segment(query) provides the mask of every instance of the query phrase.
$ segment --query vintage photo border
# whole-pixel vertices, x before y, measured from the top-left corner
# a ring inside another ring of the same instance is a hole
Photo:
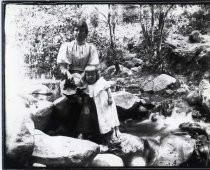
[[[178,0],[174,1],[168,0],[148,0],[150,1],[144,0],[131,0],[133,1],[125,0],[113,0],[115,1],[107,0],[98,0],[100,1],[94,0],[72,0],[68,1],[60,0],[50,0],[52,1],[44,0],[46,1],[41,0],[27,1],[3,0],[1,6],[2,4],[2,13],[1,17],[2,31],[2,46],[1,44],[2,52],[2,78],[1,82],[2,86],[2,103],[1,101],[2,107],[2,169],[4,169],[4,162],[6,145],[5,138],[6,138],[5,119],[5,100],[6,96],[5,91],[5,43],[5,9],[7,4],[11,4],[34,5],[38,4],[41,5],[51,5],[58,4],[56,5],[67,4],[71,5],[78,4],[151,4],[187,4],[195,4],[209,4],[210,6],[210,0]],[[102,168],[93,168],[96,169],[169,169],[200,169],[209,169],[207,168],[191,168],[171,167],[141,167],[135,168],[137,167],[123,168],[113,168],[115,167],[108,168],[104,168],[100,167]],[[73,167],[71,168],[67,168],[70,169],[86,169],[86,168]],[[87,167],[87,169],[94,169],[92,168],[91,168]],[[39,169],[37,168],[32,168],[35,169]]]

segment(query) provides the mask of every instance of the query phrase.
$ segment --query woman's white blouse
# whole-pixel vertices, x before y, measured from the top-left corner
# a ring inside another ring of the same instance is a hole
[[[98,65],[99,63],[99,59],[98,54],[96,48],[93,44],[85,43],[82,45],[78,45],[76,41],[74,40],[75,41],[67,42],[61,45],[60,49],[58,54],[57,61],[58,64],[63,63],[69,64],[71,70],[85,71],[84,70],[87,65]]]

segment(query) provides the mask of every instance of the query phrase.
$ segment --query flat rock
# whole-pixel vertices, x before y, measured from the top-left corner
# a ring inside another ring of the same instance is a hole
[[[91,164],[91,167],[112,167],[116,166],[119,167],[123,167],[124,165],[123,160],[119,157],[113,154],[103,153],[105,154],[98,154],[93,160]]]
[[[35,145],[34,150],[32,155],[33,157],[32,162],[46,165],[46,167],[67,167],[78,166],[82,167],[87,166],[87,164],[93,160],[93,159],[100,151],[99,145],[95,143],[85,140],[78,139],[69,137],[59,136],[49,136],[38,130],[36,130],[34,135],[35,141]]]
[[[164,89],[168,87],[166,86],[168,86],[176,82],[176,79],[170,76],[165,74],[162,74],[158,76],[157,77],[150,81],[147,82],[149,83],[144,84],[143,89],[145,91],[159,91]]]
[[[128,92],[124,91],[117,91],[119,92],[114,92],[113,95],[116,105],[116,106],[126,110],[132,109],[134,106],[140,102],[140,99],[136,96]]]

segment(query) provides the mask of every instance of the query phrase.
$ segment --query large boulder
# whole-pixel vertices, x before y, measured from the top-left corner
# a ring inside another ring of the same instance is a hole
[[[200,102],[200,98],[198,90],[193,91],[189,92],[189,93],[186,98],[186,101],[191,105],[195,105],[199,103]]]
[[[144,84],[143,90],[146,91],[156,91],[154,92],[162,90],[166,88],[170,85],[175,83],[176,81],[176,79],[170,76],[165,74],[161,74],[151,81],[149,81],[145,86]]]
[[[43,131],[45,130],[49,123],[50,118],[52,114],[53,109],[53,105],[54,106],[52,102],[46,101],[40,101],[35,104],[30,106],[30,111],[32,114],[32,118],[34,122],[35,126],[35,128]]]
[[[113,92],[113,97],[116,104],[117,109],[119,118],[120,120],[124,120],[128,118],[134,117],[137,113],[138,111],[138,107],[140,100],[138,97],[128,92],[124,91]]]
[[[119,167],[123,167],[124,165],[124,164],[121,158],[113,154],[105,153],[103,154],[99,154],[95,157],[90,165],[92,167],[112,167],[116,166]]]
[[[30,112],[28,108],[27,109],[25,104],[26,104],[25,100],[20,97],[14,95],[14,99],[7,99],[6,102],[6,115],[5,113],[6,127],[6,156],[5,160],[9,162],[6,163],[7,168],[12,166],[17,167],[19,166],[22,167],[26,165],[32,154],[34,147],[34,124],[31,118],[31,116]]]
[[[78,166],[82,167],[87,166],[89,162],[92,162],[93,158],[100,152],[100,148],[97,144],[90,141],[73,138],[69,137],[59,136],[49,136],[38,130],[36,130],[34,135],[35,139],[35,145],[34,150],[32,156],[32,163],[37,163],[46,165],[46,167],[69,167]]]
[[[195,144],[195,140],[187,136],[180,136],[172,135],[168,135],[161,140],[159,145],[156,145],[155,159],[151,166],[179,166],[189,160],[193,153]]]
[[[133,68],[135,65],[132,61],[125,61],[123,65],[129,69]]]
[[[118,156],[122,158],[125,164],[126,165],[130,165],[133,158],[137,156],[142,156],[144,151],[144,140],[136,136],[124,133],[122,133],[120,139],[120,149],[114,150],[113,153]]]
[[[117,91],[119,92],[114,92],[113,94],[114,100],[116,104],[116,106],[126,110],[132,109],[137,104],[140,102],[140,99],[136,96],[128,92],[124,91]]]

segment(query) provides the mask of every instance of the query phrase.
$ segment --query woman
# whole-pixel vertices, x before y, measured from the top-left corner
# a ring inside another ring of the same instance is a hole
[[[65,42],[60,48],[57,59],[57,63],[59,64],[61,72],[66,77],[61,83],[61,90],[62,94],[66,96],[69,100],[71,107],[71,114],[65,116],[61,118],[61,122],[66,126],[65,128],[61,128],[61,132],[64,129],[72,132],[71,135],[75,136],[76,134],[76,130],[77,122],[79,117],[78,113],[82,112],[81,111],[82,105],[82,99],[83,95],[81,90],[75,85],[75,78],[81,79],[80,78],[80,77],[83,73],[86,66],[91,65],[95,65],[96,67],[99,63],[99,59],[97,51],[95,46],[92,44],[87,43],[86,40],[88,33],[88,28],[87,23],[83,20],[81,20],[74,23],[74,38],[76,39],[70,42]],[[63,133],[65,132],[62,133],[69,135],[69,132]]]

